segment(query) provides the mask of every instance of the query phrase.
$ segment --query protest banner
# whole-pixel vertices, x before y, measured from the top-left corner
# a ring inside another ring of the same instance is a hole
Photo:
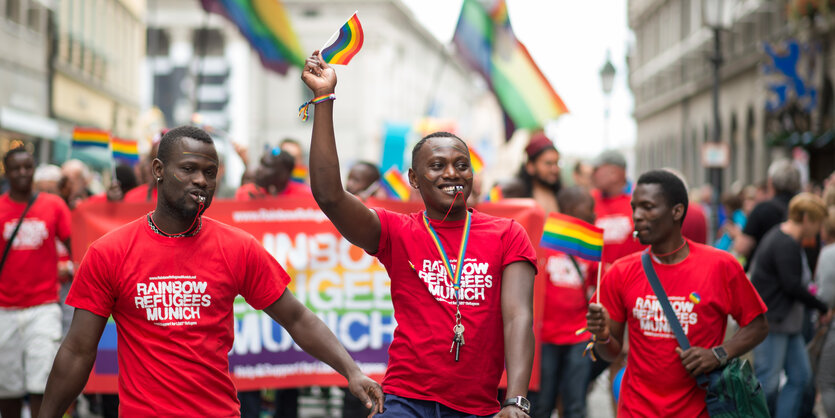
[[[334,333],[366,374],[381,382],[387,363],[387,350],[396,326],[390,296],[390,280],[383,266],[375,259],[343,239],[311,198],[279,198],[243,202],[216,200],[206,212],[206,216],[247,231],[257,238],[288,272],[292,278],[289,288],[297,298],[320,317]],[[263,312],[254,310],[239,297],[234,304],[235,340],[229,355],[230,369],[239,390],[309,386],[345,385],[347,381],[328,366],[316,360],[295,345],[287,332]],[[73,213],[73,256],[78,263],[91,243],[104,234],[153,210],[151,203],[125,203],[91,202],[80,205]],[[99,345],[97,360],[85,392],[115,393],[117,389],[116,325],[110,318]],[[508,199],[500,202],[479,205],[478,210],[492,215],[513,218],[520,222],[534,243],[541,236],[545,214],[529,199]],[[422,210],[421,203],[369,200],[367,205],[405,213]],[[541,316],[541,297],[535,297],[535,330]],[[535,293],[542,296],[543,282],[538,276]],[[533,384],[537,387],[539,366],[535,364]]]

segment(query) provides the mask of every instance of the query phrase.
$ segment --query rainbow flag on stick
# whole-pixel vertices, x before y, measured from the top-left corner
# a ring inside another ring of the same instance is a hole
[[[603,229],[597,227],[574,217],[556,213],[550,213],[546,221],[540,246],[593,261],[601,261],[603,246]]]
[[[308,168],[303,165],[296,165],[292,171],[290,181],[301,184],[305,184],[308,176]]]
[[[75,127],[72,134],[72,148],[87,147],[95,147],[108,148],[110,145],[110,134],[108,131],[92,128]]]
[[[404,180],[403,176],[397,168],[393,166],[382,176],[382,183],[390,197],[402,201],[408,201],[410,198],[410,185]]]
[[[138,163],[139,159],[138,144],[137,140],[126,139],[114,137],[112,139],[112,155],[114,159],[132,165]]]
[[[471,167],[474,174],[480,173],[484,166],[483,160],[479,154],[471,147],[469,147],[470,159]]]
[[[503,199],[503,193],[500,186],[498,185],[494,185],[489,191],[485,200],[487,202],[497,202]]]
[[[338,34],[336,40],[328,46],[322,48],[321,55],[327,64],[333,64],[348,65],[351,60],[359,51],[363,45],[364,35],[356,10],[348,20],[340,29],[329,38],[325,45]]]

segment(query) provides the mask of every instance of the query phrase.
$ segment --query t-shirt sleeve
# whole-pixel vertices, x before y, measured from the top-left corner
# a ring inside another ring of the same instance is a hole
[[[71,238],[71,227],[72,221],[70,209],[63,201],[59,200],[57,203],[57,222],[56,237],[63,242]]]
[[[741,265],[734,260],[729,260],[726,269],[726,273],[729,278],[726,290],[730,308],[730,314],[739,325],[743,327],[747,325],[758,316],[766,312],[767,309],[759,294],[747,277],[744,272]]]
[[[290,277],[273,256],[268,253],[254,237],[249,237],[245,250],[245,257],[246,263],[244,276],[240,285],[239,292],[252,307],[258,310],[264,309],[279,299],[285,290],[290,281]]]
[[[620,285],[623,280],[621,276],[621,268],[616,264],[606,272],[601,280],[600,288],[596,291],[600,293],[600,302],[607,310],[611,319],[622,323],[626,322],[626,313],[621,290]]]
[[[87,251],[75,276],[66,300],[67,304],[76,308],[86,310],[106,318],[110,316],[115,302],[115,295],[113,283],[114,279],[114,274],[111,266],[115,265],[95,246],[91,246]]]
[[[754,208],[748,218],[742,233],[754,238],[757,242],[761,239],[772,225],[768,222],[771,217],[769,214],[769,202],[762,202]]]
[[[538,271],[536,252],[524,228],[516,220],[511,220],[509,231],[504,237],[506,251],[503,256],[502,265],[503,267],[518,261],[527,261],[533,266],[536,274]]]

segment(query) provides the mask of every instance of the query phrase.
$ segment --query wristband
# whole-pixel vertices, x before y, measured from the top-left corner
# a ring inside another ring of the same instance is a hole
[[[306,121],[308,118],[308,112],[310,104],[316,104],[324,102],[330,100],[335,100],[335,95],[336,94],[332,93],[327,95],[322,95],[302,104],[299,109],[299,115],[302,119],[302,121]]]

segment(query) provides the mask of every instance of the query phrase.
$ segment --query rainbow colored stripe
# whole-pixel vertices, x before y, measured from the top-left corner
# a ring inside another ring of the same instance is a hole
[[[465,224],[462,235],[461,242],[458,254],[456,269],[452,269],[450,260],[445,251],[439,237],[434,229],[431,225],[425,211],[424,210],[423,222],[433,241],[441,257],[445,267],[450,277],[453,286],[456,291],[460,290],[461,285],[460,281],[462,273],[466,250],[471,227],[471,213],[467,210]],[[456,292],[456,302],[461,301]]]
[[[500,186],[498,185],[494,185],[489,191],[485,200],[487,202],[497,202],[503,199],[503,193]]]
[[[92,128],[75,127],[72,134],[72,147],[76,148],[81,147],[95,147],[108,148],[110,145],[110,134],[108,131]]]
[[[550,213],[546,221],[540,245],[542,247],[587,259],[593,261],[600,261],[602,257],[603,243],[603,229],[597,227],[581,220],[570,216],[556,213]]]
[[[138,145],[138,141],[135,140],[113,137],[111,142],[112,144],[112,152],[113,158],[132,165],[138,163],[139,159]]]
[[[303,165],[296,165],[291,173],[291,181],[297,183],[301,184],[305,184],[307,180],[308,174],[308,168]]]
[[[484,164],[483,160],[479,154],[472,148],[469,148],[470,158],[470,162],[473,173],[476,174],[482,171]]]
[[[337,39],[331,44],[322,50],[321,54],[324,60],[329,64],[334,64],[347,65],[362,47],[364,40],[364,36],[362,28],[356,12],[348,20],[339,30]]]
[[[391,167],[382,177],[382,183],[390,197],[402,201],[408,201],[410,198],[410,186],[404,179],[402,175],[396,167]]]
[[[303,68],[306,56],[303,51],[284,7],[280,0],[200,0],[204,10],[222,15],[235,24],[243,35],[257,52],[264,67],[285,75],[289,67]]]
[[[516,39],[510,24],[504,0],[496,0],[488,10],[477,0],[464,0],[461,12],[453,40],[460,54],[470,66],[484,77],[497,97],[505,115],[506,133],[508,140],[516,128],[531,129],[540,129],[548,122],[557,118],[568,111],[562,100],[539,69],[523,44]]]

